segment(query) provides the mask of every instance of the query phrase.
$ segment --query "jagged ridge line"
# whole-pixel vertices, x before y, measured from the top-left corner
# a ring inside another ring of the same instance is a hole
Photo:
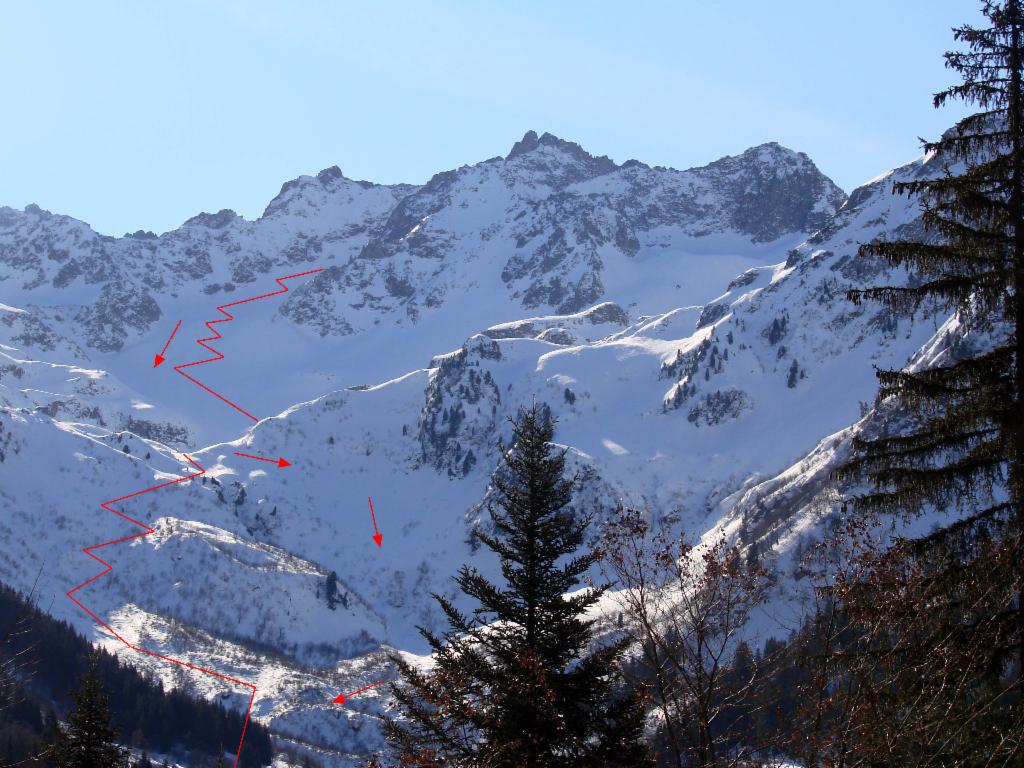
[[[324,270],[316,269],[275,279],[276,283],[281,286],[281,290],[267,293],[218,306],[216,310],[226,317],[207,321],[203,324],[215,335],[197,339],[196,343],[213,353],[215,357],[174,366],[174,370],[187,379],[255,422],[260,421],[257,417],[210,388],[187,373],[182,369],[219,361],[224,359],[224,355],[206,343],[216,341],[223,338],[219,331],[212,326],[216,324],[230,322],[234,317],[227,308],[290,292],[288,288],[283,281],[318,273]]]
[[[234,763],[237,768],[257,689],[255,684],[242,681],[214,671],[137,646],[129,642],[76,598],[73,594],[113,571],[111,564],[94,554],[94,550],[144,537],[154,532],[154,529],[108,505],[127,500],[155,490],[190,480],[205,475],[206,471],[186,453],[184,457],[200,471],[114,499],[101,502],[100,507],[144,529],[142,533],[92,545],[83,549],[83,553],[104,566],[104,570],[66,592],[67,597],[101,626],[128,648],[147,655],[245,687],[251,691]],[[224,359],[225,355],[204,343],[224,338],[212,325],[235,319],[226,308],[290,292],[283,281],[321,272],[321,268],[275,279],[281,290],[221,305],[215,308],[226,317],[205,322],[205,326],[216,335],[197,340],[197,343],[216,355],[216,357],[175,366],[175,371],[255,421],[258,419],[186,373],[181,369]]]
[[[114,499],[101,502],[101,508],[118,516],[125,520],[142,528],[144,532],[92,545],[81,551],[103,566],[104,570],[74,587],[66,593],[67,597],[96,622],[129,649],[199,672],[242,686],[250,690],[250,698],[237,751],[234,766],[238,765],[245,734],[256,692],[256,686],[212,670],[147,649],[129,642],[75,597],[75,593],[95,582],[113,570],[112,565],[95,554],[94,550],[144,537],[155,532],[153,528],[125,514],[109,505],[137,497],[149,492],[181,483],[205,475],[206,470],[188,455],[183,453],[184,458],[200,471]]]

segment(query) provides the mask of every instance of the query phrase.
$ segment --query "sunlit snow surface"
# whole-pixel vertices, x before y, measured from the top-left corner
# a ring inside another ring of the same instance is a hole
[[[474,542],[473,529],[486,523],[488,480],[515,409],[536,399],[548,403],[559,420],[557,437],[582,480],[577,505],[606,514],[620,502],[645,508],[656,523],[702,536],[720,529],[737,536],[743,514],[774,547],[780,577],[771,606],[754,617],[751,636],[784,635],[799,618],[805,588],[791,554],[833,510],[829,479],[876,388],[872,366],[901,366],[921,349],[938,356],[945,342],[944,318],[892,318],[871,305],[855,307],[843,297],[848,286],[904,278],[853,259],[858,243],[914,225],[916,206],[889,193],[892,180],[932,171],[919,161],[872,181],[809,243],[804,232],[757,244],[705,215],[712,233],[700,237],[695,226],[653,226],[629,255],[609,244],[601,247],[601,299],[575,312],[525,309],[501,269],[524,227],[516,212],[546,205],[552,189],[491,161],[465,170],[438,210],[409,211],[400,278],[443,290],[443,300],[411,317],[400,302],[364,303],[356,280],[318,283],[332,312],[303,324],[280,314],[286,296],[238,308],[233,322],[221,325],[223,361],[193,369],[197,377],[262,418],[255,425],[173,372],[172,365],[207,356],[194,342],[219,304],[275,288],[272,278],[309,267],[274,261],[256,281],[210,294],[166,283],[159,320],[111,353],[88,348],[75,335],[74,306],[93,300],[88,282],[72,282],[46,314],[54,334],[43,349],[23,341],[45,337],[24,320],[36,294],[5,264],[0,330],[0,579],[24,589],[39,579],[39,605],[165,681],[243,707],[245,691],[131,652],[106,635],[63,596],[67,589],[97,572],[81,547],[139,532],[98,504],[192,472],[183,451],[206,469],[206,476],[122,502],[121,511],[155,529],[150,536],[103,550],[115,570],[80,596],[130,642],[257,684],[254,714],[281,738],[342,767],[382,744],[377,723],[389,700],[385,685],[333,706],[332,698],[392,674],[384,655],[391,649],[414,655],[426,651],[416,627],[442,628],[431,592],[455,596],[451,577],[463,562],[495,576],[495,561]],[[319,241],[320,267],[350,258],[367,240],[361,234],[331,250],[339,221],[383,221],[407,189],[319,185],[306,177],[277,199],[260,222],[231,222],[246,249],[294,249],[297,232]],[[576,182],[575,195],[601,195],[633,184],[622,170]],[[229,282],[233,260],[212,231],[202,243],[215,257],[206,284]],[[430,236],[447,255],[443,267],[415,254],[415,239]],[[184,320],[162,367],[151,364],[178,319]],[[337,573],[341,603],[329,610],[324,589],[330,572]],[[286,470],[234,455],[236,451],[291,461]],[[367,499],[372,496],[384,547],[375,547]],[[321,332],[333,316],[352,324],[352,333]],[[384,279],[367,266],[368,292]],[[67,224],[66,239],[82,236],[76,225]],[[601,609],[615,611],[614,595],[607,595]]]

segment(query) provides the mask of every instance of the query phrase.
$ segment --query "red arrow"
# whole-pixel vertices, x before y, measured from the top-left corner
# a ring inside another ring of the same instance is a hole
[[[332,701],[336,704],[345,704],[347,699],[369,689],[370,689],[387,681],[384,680],[380,680],[371,684],[352,692],[346,696],[345,694],[340,694]]]
[[[292,466],[292,464],[282,457],[276,459],[266,458],[262,457],[239,452],[235,452],[235,455],[266,462],[275,463],[280,468]]]
[[[182,321],[179,320],[160,353],[154,356],[154,363],[153,367],[156,368],[165,361],[164,353],[165,353],[181,325]]]
[[[369,505],[375,533],[373,538],[379,548],[382,546],[382,536],[378,530],[371,498],[369,496],[368,499]]]

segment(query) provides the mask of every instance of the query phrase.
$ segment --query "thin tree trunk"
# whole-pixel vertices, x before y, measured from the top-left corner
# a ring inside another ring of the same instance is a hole
[[[1010,87],[1008,110],[1008,128],[1011,136],[1012,176],[1009,205],[1013,234],[1015,376],[1013,397],[1012,430],[1014,444],[1010,469],[1011,496],[1014,507],[1014,526],[1013,535],[1019,542],[1024,530],[1024,431],[1024,357],[1021,337],[1024,332],[1024,189],[1024,151],[1021,134],[1024,129],[1024,105],[1022,101],[1021,48],[1021,13],[1020,0],[1009,0],[1012,36],[1009,55]],[[1017,618],[1016,623],[1018,643],[1024,636],[1024,606],[1022,602],[1022,589],[1024,585],[1024,558],[1018,557],[1015,578]],[[1020,695],[1024,696],[1024,644],[1018,654],[1018,685]]]

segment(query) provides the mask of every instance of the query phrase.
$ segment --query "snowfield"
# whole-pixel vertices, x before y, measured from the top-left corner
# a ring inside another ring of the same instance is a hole
[[[383,747],[378,722],[390,704],[385,685],[333,706],[333,697],[393,675],[385,653],[425,654],[417,627],[442,627],[431,593],[455,596],[451,576],[466,562],[493,576],[496,564],[474,536],[487,522],[488,481],[517,408],[535,399],[549,403],[580,484],[574,504],[605,516],[621,503],[643,508],[657,525],[709,536],[722,529],[779,571],[771,604],[751,621],[750,637],[783,636],[799,618],[807,595],[796,557],[836,513],[837,491],[829,473],[846,454],[851,437],[874,418],[875,367],[899,367],[919,355],[939,356],[957,330],[943,317],[904,317],[844,299],[847,288],[909,277],[855,256],[859,242],[918,231],[917,205],[890,193],[891,181],[937,172],[934,161],[917,160],[844,195],[803,156],[772,143],[688,172],[595,158],[571,142],[530,132],[504,157],[440,174],[422,187],[349,181],[335,168],[287,183],[257,222],[230,213],[201,214],[173,232],[105,239],[80,222],[33,208],[0,214],[0,580],[25,589],[40,575],[40,605],[165,682],[244,707],[245,691],[124,649],[63,595],[97,570],[81,547],[137,532],[98,504],[190,472],[184,451],[206,470],[205,476],[123,502],[123,512],[155,528],[154,534],[103,551],[115,570],[79,595],[129,641],[256,684],[255,714],[283,742],[341,767]],[[193,369],[199,379],[261,417],[255,425],[170,370],[207,354],[194,343],[218,305],[275,289],[274,278],[318,267],[325,271],[290,286],[291,294],[239,307],[215,344],[226,360]],[[160,369],[151,362],[179,318],[184,321]],[[287,469],[237,456],[237,451],[290,461]],[[384,546],[375,546],[367,499],[372,498]],[[328,606],[325,582],[337,576],[338,602]]]

